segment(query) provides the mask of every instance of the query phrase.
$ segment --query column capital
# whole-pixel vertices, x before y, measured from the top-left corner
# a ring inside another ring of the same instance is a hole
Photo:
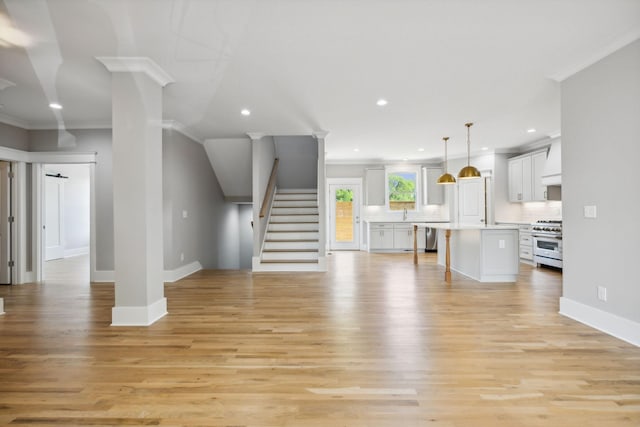
[[[318,131],[313,131],[312,134],[316,139],[325,139],[326,137],[329,133],[328,131],[320,130]]]
[[[245,133],[251,138],[252,141],[256,141],[259,140],[265,136],[265,134],[264,133],[256,132],[247,132],[249,133]]]
[[[147,57],[95,57],[111,72],[142,72],[144,73],[162,87],[166,86],[167,84],[175,82],[173,78],[155,62],[151,59]]]

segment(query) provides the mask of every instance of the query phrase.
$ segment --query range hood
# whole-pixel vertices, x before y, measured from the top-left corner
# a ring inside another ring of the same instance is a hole
[[[561,185],[561,144],[560,140],[555,140],[551,145],[547,157],[542,175],[542,184],[546,186],[557,186]]]

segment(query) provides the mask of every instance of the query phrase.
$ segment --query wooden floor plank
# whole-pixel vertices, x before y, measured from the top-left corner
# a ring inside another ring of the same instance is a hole
[[[341,252],[330,255],[328,273],[252,273],[245,271],[201,271],[181,281],[165,285],[169,314],[148,328],[110,327],[113,284],[87,284],[87,271],[77,258],[71,271],[62,263],[48,264],[45,283],[0,288],[7,312],[0,321],[0,424],[40,426],[81,425],[242,426],[432,426],[445,427],[580,426],[640,426],[640,349],[557,314],[562,275],[555,271],[523,266],[517,284],[479,284],[454,273],[451,287],[442,280],[443,268],[436,265],[434,254],[421,254],[419,265],[413,266],[411,254],[376,254]]]

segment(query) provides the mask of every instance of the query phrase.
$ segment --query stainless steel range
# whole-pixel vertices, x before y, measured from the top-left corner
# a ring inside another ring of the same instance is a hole
[[[547,265],[559,268],[563,268],[562,243],[562,221],[556,220],[542,220],[532,224],[533,250],[534,262],[539,265]]]

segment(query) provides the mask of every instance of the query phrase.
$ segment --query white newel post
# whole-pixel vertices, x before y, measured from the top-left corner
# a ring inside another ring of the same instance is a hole
[[[318,269],[321,271],[326,271],[326,236],[327,232],[326,219],[327,215],[326,208],[326,201],[327,197],[326,190],[326,170],[325,159],[326,155],[325,150],[325,139],[328,134],[326,131],[318,131],[313,133],[313,136],[317,139],[318,151],[318,162],[317,173],[318,175],[317,184],[319,222],[319,250]]]
[[[259,142],[265,134],[254,132],[252,133],[247,133],[251,140],[252,154],[252,190],[253,212],[253,242],[252,265],[252,269],[254,270],[258,269],[260,262],[261,238],[260,233],[261,228],[259,215],[261,207],[260,180],[260,146]]]
[[[164,292],[162,181],[162,88],[173,81],[160,67],[148,58],[98,58],[112,73],[112,92],[114,245],[115,305],[112,310],[112,326],[148,326],[167,314],[167,304]]]

